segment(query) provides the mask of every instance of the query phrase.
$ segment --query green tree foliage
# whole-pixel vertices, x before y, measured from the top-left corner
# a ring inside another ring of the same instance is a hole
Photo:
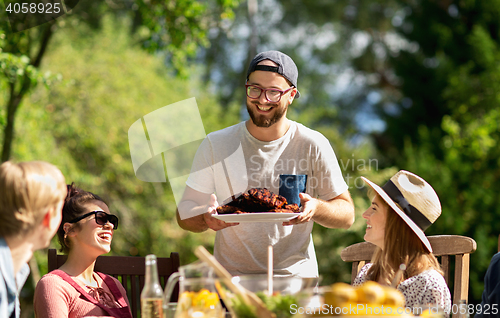
[[[500,216],[499,201],[496,191],[500,186],[499,157],[500,131],[498,123],[500,118],[500,101],[499,97],[500,75],[499,61],[500,55],[500,43],[497,32],[488,31],[488,23],[477,23],[465,39],[472,58],[449,74],[448,83],[442,94],[451,113],[443,117],[441,126],[445,133],[440,143],[444,154],[443,162],[452,171],[453,181],[452,188],[456,195],[450,210],[459,212],[463,219],[459,228],[466,235],[473,237],[478,241],[478,252],[474,257],[476,269],[472,277],[477,281],[481,281],[491,256],[497,251],[497,238],[500,232],[495,222]],[[498,9],[491,11],[492,7],[485,7],[484,15],[498,23],[500,16]],[[482,284],[472,284],[475,299],[479,300]]]
[[[136,12],[134,22],[134,28],[137,28],[139,24],[147,28],[148,32],[146,38],[143,42],[143,47],[151,52],[166,51],[171,57],[171,63],[175,69],[179,71],[181,75],[186,75],[187,70],[185,66],[189,58],[194,58],[198,47],[207,47],[209,43],[207,35],[207,30],[233,18],[234,14],[232,10],[239,2],[239,0],[227,0],[207,1],[187,0],[177,1],[179,0],[162,1],[154,0],[152,1],[135,1],[132,7]]]
[[[9,21],[6,10],[2,3],[0,6],[0,66],[1,70],[0,77],[0,88],[5,92],[3,110],[5,112],[2,116],[3,129],[1,161],[5,161],[9,159],[11,155],[12,142],[15,134],[15,120],[18,109],[21,107],[23,98],[41,81],[48,85],[54,80],[50,72],[44,74],[39,72],[42,61],[53,34],[61,23],[56,24],[54,19],[40,26],[19,32],[16,32],[16,24],[10,25],[13,21]],[[90,16],[94,17],[100,13],[96,8],[103,8],[98,6],[90,4],[86,9]]]
[[[75,8],[62,17],[39,26],[20,32],[15,32],[15,27],[11,29],[5,8],[0,4],[0,83],[0,88],[5,89],[6,95],[4,104],[5,114],[3,118],[3,143],[1,160],[6,162],[10,157],[15,130],[14,125],[17,112],[25,95],[40,81],[48,83],[52,80],[37,73],[54,33],[59,29],[70,27],[88,31],[80,26],[84,24],[95,30],[101,26],[102,18],[107,11],[118,16],[127,16],[134,15],[134,24],[128,28],[149,51],[168,53],[174,69],[182,75],[186,75],[187,68],[186,63],[189,56],[193,58],[199,45],[206,46],[207,42],[206,32],[212,24],[232,18],[232,8],[237,4],[239,0],[218,0],[202,2],[194,0],[158,1],[140,0],[124,0],[118,3],[87,0],[81,0]],[[89,33],[80,33],[84,38]]]

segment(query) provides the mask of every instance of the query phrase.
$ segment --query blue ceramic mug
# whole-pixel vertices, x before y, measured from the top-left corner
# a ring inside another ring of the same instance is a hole
[[[279,190],[279,194],[285,197],[290,205],[291,204],[295,203],[301,206],[300,201],[299,193],[303,193],[306,192],[307,175],[301,175],[283,174],[278,177],[280,177]]]

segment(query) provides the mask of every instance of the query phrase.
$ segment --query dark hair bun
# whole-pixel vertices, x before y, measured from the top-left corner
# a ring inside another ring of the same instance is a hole
[[[73,197],[81,193],[82,191],[82,190],[76,187],[73,181],[70,185],[68,183],[67,188],[67,195],[65,200],[66,202],[70,200]]]

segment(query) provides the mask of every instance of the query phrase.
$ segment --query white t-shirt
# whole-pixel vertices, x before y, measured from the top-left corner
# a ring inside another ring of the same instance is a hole
[[[275,193],[279,194],[279,175],[284,174],[307,174],[306,194],[325,200],[333,199],[347,190],[348,186],[344,180],[335,154],[328,140],[320,133],[290,120],[290,127],[284,136],[274,141],[266,142],[254,138],[248,131],[244,122],[209,134],[199,147],[194,160],[191,172],[186,184],[195,190],[206,194],[215,193],[220,204],[231,196],[227,180],[229,179],[234,193],[243,192],[252,188],[266,188]],[[309,277],[318,277],[318,268],[311,234],[313,222],[291,226],[282,226],[282,222],[264,223],[251,222],[217,231],[215,242],[214,254],[217,259],[232,275],[261,274],[267,272],[267,245],[273,245],[274,257],[274,275]]]

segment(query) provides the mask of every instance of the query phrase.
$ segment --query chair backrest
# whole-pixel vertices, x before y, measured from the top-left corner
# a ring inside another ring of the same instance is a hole
[[[95,266],[95,271],[105,273],[118,279],[126,289],[128,298],[131,306],[131,310],[134,318],[138,318],[140,311],[140,294],[144,285],[145,269],[145,257],[125,256],[99,256],[96,261]],[[164,288],[169,276],[173,273],[178,271],[180,265],[179,254],[173,251],[169,258],[161,257],[157,257],[158,272],[162,288]],[[58,268],[66,261],[68,255],[59,255],[55,249],[48,249],[48,270],[49,272]],[[171,301],[177,301],[178,293],[178,287],[175,288]]]
[[[433,254],[440,259],[440,263],[444,273],[444,277],[452,293],[452,297],[453,303],[458,305],[460,300],[464,300],[468,301],[469,273],[470,256],[477,248],[476,242],[472,238],[456,235],[439,235],[435,236],[427,236],[433,249]],[[346,247],[341,253],[341,258],[346,262],[353,262],[352,266],[351,283],[352,284],[359,271],[366,262],[370,262],[372,256],[375,250],[376,246],[368,242],[362,242]],[[450,263],[451,256],[455,256],[453,291],[451,287],[450,274],[452,270]]]

